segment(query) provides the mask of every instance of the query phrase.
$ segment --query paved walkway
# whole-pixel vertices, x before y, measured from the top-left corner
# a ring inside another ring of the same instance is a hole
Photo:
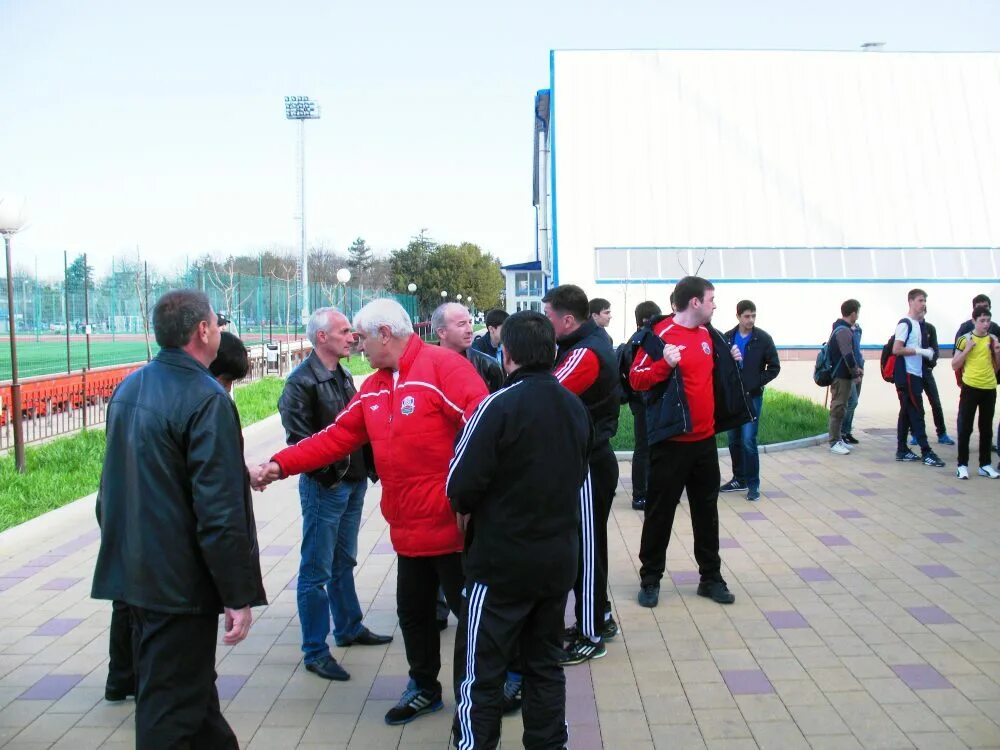
[[[953,476],[954,448],[942,449],[946,470],[894,463],[892,387],[873,381],[863,394],[857,433],[864,443],[849,457],[836,457],[822,446],[762,456],[763,498],[756,506],[729,494],[720,503],[725,574],[738,601],[726,608],[694,595],[697,578],[686,506],[679,514],[658,609],[638,607],[635,557],[642,517],[629,509],[628,482],[622,482],[610,525],[611,591],[621,631],[603,660],[567,669],[571,748],[923,748],[1000,747],[1000,484],[977,478],[960,484]],[[376,490],[369,492],[360,537],[358,589],[371,629],[398,635],[391,646],[333,650],[353,676],[349,683],[324,683],[301,667],[294,587],[300,535],[296,484],[286,481],[256,498],[265,582],[272,605],[258,611],[250,637],[236,648],[218,647],[219,686],[224,710],[246,748],[446,748],[452,707],[402,728],[385,726],[381,718],[404,688],[406,665],[394,614],[395,566]],[[110,705],[103,701],[110,605],[87,598],[98,541],[91,497],[0,535],[0,746],[7,748],[132,748],[132,703]],[[261,458],[281,442],[280,427],[273,418],[247,430],[247,458]],[[783,387],[817,397],[806,385],[808,363],[793,363],[782,374]],[[505,747],[520,747],[520,717],[505,718]],[[444,633],[445,675],[450,674],[453,627]],[[945,386],[946,414],[954,415],[955,388]]]

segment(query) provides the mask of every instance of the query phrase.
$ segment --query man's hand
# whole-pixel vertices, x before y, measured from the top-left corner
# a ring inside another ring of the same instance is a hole
[[[224,644],[229,645],[234,645],[244,640],[248,634],[250,630],[252,622],[252,613],[250,607],[246,606],[241,609],[224,608],[225,618],[225,632],[223,640]]]
[[[251,486],[258,491],[262,491],[271,483],[281,478],[281,470],[279,466],[276,462],[271,461],[260,464],[255,471],[251,471]]]
[[[665,360],[670,367],[676,367],[681,359],[681,349],[672,344],[666,344],[663,354]]]
[[[456,516],[457,525],[460,532],[464,535],[466,532],[471,518],[471,514],[467,514],[458,513]]]
[[[743,360],[743,356],[739,349],[739,346],[733,345],[730,351],[732,357],[734,361],[738,363]]]

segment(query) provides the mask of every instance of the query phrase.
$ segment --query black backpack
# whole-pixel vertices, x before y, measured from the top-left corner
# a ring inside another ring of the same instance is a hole
[[[659,315],[650,319],[646,325],[636,331],[629,339],[618,346],[615,351],[617,363],[619,384],[621,389],[621,403],[624,404],[637,395],[630,385],[629,378],[630,371],[638,351],[643,345],[643,341],[647,340],[647,351],[656,358],[662,357],[663,343],[652,332],[652,327],[669,316]]]

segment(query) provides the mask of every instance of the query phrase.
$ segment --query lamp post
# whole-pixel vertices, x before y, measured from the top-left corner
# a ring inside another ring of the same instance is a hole
[[[342,298],[341,302],[341,306],[346,317],[351,318],[350,312],[348,310],[346,295],[346,286],[351,279],[351,273],[349,269],[345,268],[341,268],[336,272],[336,277],[341,286],[341,294]]]
[[[14,308],[11,244],[11,237],[24,227],[26,220],[24,199],[10,195],[2,195],[0,199],[0,232],[5,240],[6,274],[9,337],[11,356],[11,398],[12,422],[14,434],[14,449],[16,470],[23,474],[25,470],[24,442],[22,427],[22,414],[21,391],[18,375]]]
[[[305,179],[305,121],[309,119],[320,119],[320,107],[308,97],[302,96],[285,96],[284,101],[285,105],[286,119],[300,121],[298,148],[299,202],[300,242],[301,281],[303,290],[301,314],[302,324],[306,324],[310,315],[308,269],[306,245]]]
[[[410,282],[406,287],[408,292],[413,296],[417,290],[417,286],[414,282]],[[416,301],[414,305],[414,315],[415,319],[419,319],[419,301]]]

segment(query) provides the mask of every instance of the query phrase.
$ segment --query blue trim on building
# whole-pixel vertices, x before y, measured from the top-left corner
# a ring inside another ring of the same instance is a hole
[[[559,283],[558,232],[558,223],[557,216],[558,212],[556,172],[555,101],[555,50],[550,50],[550,76],[549,89],[550,93],[549,104],[550,109],[549,126],[549,140],[550,160],[549,177],[551,188],[551,207],[550,228],[552,252],[552,285],[556,287]]]
[[[531,261],[514,264],[502,265],[500,270],[511,271],[541,271],[541,262],[537,260],[535,261]]]
[[[720,284],[742,283],[747,284],[856,284],[911,284],[918,283],[995,284],[998,280],[994,278],[942,278],[839,278],[775,278],[753,279],[749,278],[713,279],[713,283]],[[676,284],[679,278],[669,279],[656,279],[638,278],[636,279],[601,279],[594,282],[600,285],[623,284]]]
[[[752,246],[734,245],[725,246],[697,245],[674,246],[668,245],[655,245],[653,246],[597,246],[594,250],[847,250],[851,251],[886,250],[993,250],[1000,249],[1000,246],[975,246],[971,245],[933,246],[897,246],[893,245],[837,246],[792,246],[770,245],[763,246],[757,245]]]

